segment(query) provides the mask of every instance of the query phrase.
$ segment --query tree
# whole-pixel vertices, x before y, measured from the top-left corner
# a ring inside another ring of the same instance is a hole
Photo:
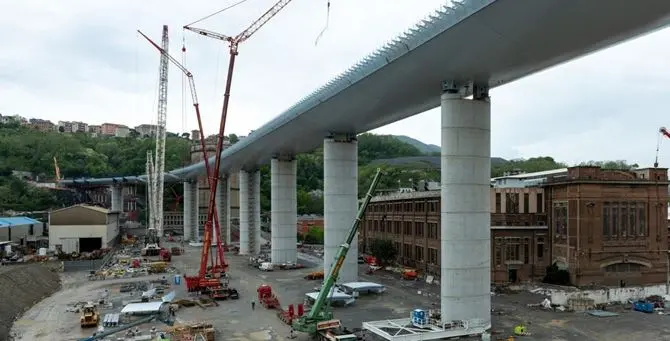
[[[370,248],[371,254],[376,258],[380,265],[385,265],[392,264],[395,260],[398,253],[392,241],[390,240],[374,239],[371,243]]]
[[[231,145],[237,143],[239,141],[239,137],[235,134],[229,134],[228,137],[231,144]]]
[[[58,130],[60,133],[64,133],[65,132],[65,128],[62,126],[58,126]]]
[[[185,132],[181,134],[181,137],[188,140],[189,138],[190,140],[190,133],[186,132]]]
[[[318,227],[317,226],[310,228],[308,232],[302,235],[299,239],[300,240],[307,244],[319,244],[319,245],[323,244],[324,240],[324,232],[322,227]]]

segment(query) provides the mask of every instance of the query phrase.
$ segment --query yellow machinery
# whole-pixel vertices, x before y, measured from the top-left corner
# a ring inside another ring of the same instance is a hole
[[[95,307],[92,303],[87,303],[83,308],[83,312],[80,318],[80,324],[82,328],[93,327],[97,327],[99,322],[99,315]]]

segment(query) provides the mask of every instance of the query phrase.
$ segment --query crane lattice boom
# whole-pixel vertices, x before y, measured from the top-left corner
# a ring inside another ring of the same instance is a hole
[[[154,226],[159,237],[163,235],[163,209],[164,187],[165,155],[166,133],[167,100],[168,82],[168,58],[162,53],[160,57],[158,97],[156,137],[156,147],[154,167],[155,177],[153,199],[155,203]],[[168,51],[169,47],[168,26],[163,24],[162,39],[162,49]]]
[[[205,224],[205,236],[202,249],[200,268],[201,266],[200,278],[204,276],[203,270],[208,262],[207,258],[212,240],[212,231],[220,239],[220,230],[218,226],[213,224],[213,218],[215,214],[215,201],[220,170],[221,155],[230,97],[235,61],[238,54],[238,44],[248,39],[272,18],[292,0],[280,0],[246,29],[233,38],[228,36],[207,30],[192,28],[188,26],[184,26],[184,28],[205,36],[229,42],[230,46],[229,52],[230,56],[224,94],[224,99],[223,103],[215,153],[215,161],[210,184],[210,188],[208,208]],[[207,158],[205,163],[208,163]]]
[[[209,159],[208,158],[199,106],[193,75],[189,70],[174,58],[165,50],[159,46],[139,30],[137,32],[141,35],[163,55],[183,72],[187,76],[193,105],[196,113],[198,125],[200,133],[200,143],[205,161]],[[215,269],[220,269],[224,271],[227,269],[227,263],[225,262],[220,233],[216,233],[217,249],[217,255]],[[206,171],[208,183],[211,189],[213,179],[214,177],[210,169],[209,163],[205,162]],[[220,231],[217,213],[215,209],[213,216],[214,225],[217,231]],[[203,267],[202,263],[199,275],[204,276],[207,270],[205,262]],[[209,256],[209,247],[205,247],[202,251],[206,260]]]
[[[147,152],[146,170],[147,178],[147,189],[148,187],[147,196],[148,196],[147,201],[148,217],[147,226],[149,230],[153,229],[155,228],[153,219],[155,213],[154,211],[155,209],[154,204],[155,204],[153,196],[154,192],[154,185],[155,175],[153,163],[153,157],[152,153],[149,149]]]

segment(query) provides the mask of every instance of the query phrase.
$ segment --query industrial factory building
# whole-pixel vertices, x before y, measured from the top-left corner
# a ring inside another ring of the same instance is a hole
[[[41,241],[45,231],[45,224],[37,220],[31,218],[20,216],[14,217],[0,217],[0,242],[9,242],[27,246],[30,244]]]
[[[111,211],[101,207],[84,205],[73,206],[49,212],[49,246],[51,250],[57,251],[59,250],[65,253],[82,252],[89,252],[103,248],[111,247],[118,241],[119,233],[119,213]]]
[[[630,171],[607,170],[596,167],[573,167],[567,169],[497,178],[492,180],[491,197],[491,279],[497,283],[509,283],[543,278],[547,266],[553,264],[569,271],[572,283],[576,285],[600,284],[605,285],[665,283],[667,273],[668,227],[667,218],[668,188],[667,169],[642,169]],[[359,236],[362,248],[369,252],[369,247],[373,239],[392,240],[398,252],[398,262],[439,276],[440,262],[440,190],[386,195],[373,198],[365,218],[365,224]]]

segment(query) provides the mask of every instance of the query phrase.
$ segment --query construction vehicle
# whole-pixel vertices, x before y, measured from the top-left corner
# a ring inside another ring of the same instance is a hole
[[[247,40],[293,0],[280,0],[244,30],[236,36],[232,37],[206,30],[193,28],[186,24],[183,28],[197,33],[201,35],[221,40],[229,43],[229,51],[230,55],[223,102],[215,152],[214,170],[207,173],[210,188],[208,207],[205,223],[205,236],[201,256],[201,260],[198,284],[203,284],[210,288],[215,284],[208,280],[206,272],[213,231],[217,239],[217,253],[221,262],[212,266],[212,272],[223,271],[227,270],[227,265],[223,260],[223,244],[220,240],[221,235],[218,220],[214,218],[216,214],[215,210],[218,184],[223,146],[227,116],[230,100],[233,73],[239,44]],[[204,134],[198,110],[198,119],[205,165],[210,164],[206,155],[204,145]],[[186,279],[187,283],[195,284],[195,279]],[[165,52],[162,56],[170,56]],[[193,96],[194,103],[198,100]],[[182,52],[186,50],[184,46]]]
[[[200,270],[197,276],[184,276],[188,292],[205,291],[210,290],[207,288],[221,286],[219,280],[220,274],[225,272],[228,266],[224,259],[222,246],[220,240],[220,228],[218,222],[218,216],[214,209],[213,215],[205,227],[205,232],[203,245],[201,251],[201,257]],[[184,73],[188,79],[193,104],[196,114],[200,135],[205,137],[203,129],[196,89],[192,73],[188,70],[165,50],[154,42],[140,31],[137,31],[164,56]],[[212,266],[208,266],[208,261],[210,249],[212,242],[212,219],[214,223],[217,251],[217,256]],[[209,162],[205,162],[207,177],[210,187],[216,187],[216,179],[219,177],[212,177]],[[205,139],[201,137],[200,142],[204,160],[208,160],[207,149],[205,146]],[[182,47],[182,52],[186,49]]]
[[[141,251],[141,256],[158,256],[161,251],[159,244],[159,240],[158,231],[152,227],[148,229],[148,233],[145,239],[145,247]]]
[[[236,289],[225,286],[221,286],[219,287],[211,287],[207,289],[207,293],[209,297],[215,300],[223,300],[232,299],[234,300],[239,299],[239,293]]]
[[[308,314],[294,319],[292,325],[294,330],[310,334],[320,340],[337,340],[342,341],[353,340],[357,340],[357,336],[348,332],[346,329],[342,328],[341,322],[337,319],[333,319],[333,313],[328,308],[327,300],[336,283],[341,268],[349,250],[350,244],[354,241],[365,212],[374,193],[381,177],[381,169],[377,169],[377,171],[361,206],[346,239],[340,247],[338,251],[334,262],[329,271],[319,292],[317,297]]]
[[[320,280],[324,278],[324,271],[313,271],[315,272],[311,272],[304,277],[305,279],[310,280]]]
[[[258,287],[257,290],[258,298],[258,302],[262,305],[267,309],[272,309],[280,307],[279,301],[277,297],[274,293],[270,285],[265,284]]]
[[[656,155],[654,164],[654,168],[658,168],[659,163],[658,162],[659,152],[661,140],[662,135],[663,136],[670,139],[670,131],[665,127],[660,127],[659,130],[658,140],[657,142]]]
[[[99,314],[93,304],[89,302],[83,308],[82,314],[80,318],[80,322],[81,328],[97,327],[99,322]]]

